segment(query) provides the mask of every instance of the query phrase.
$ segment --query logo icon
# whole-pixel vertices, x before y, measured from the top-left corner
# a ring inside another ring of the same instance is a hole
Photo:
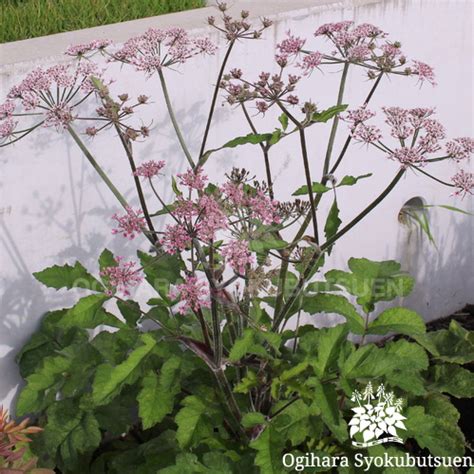
[[[355,413],[349,423],[350,429],[350,437],[354,439],[357,434],[361,434],[357,438],[362,438],[363,442],[352,440],[353,446],[364,448],[386,443],[390,442],[403,443],[403,440],[398,436],[397,429],[407,430],[403,421],[407,419],[401,413],[404,400],[400,398],[395,398],[394,392],[386,392],[383,384],[379,384],[374,396],[374,389],[370,381],[362,393],[356,390],[352,394],[351,401],[358,404],[351,410]]]

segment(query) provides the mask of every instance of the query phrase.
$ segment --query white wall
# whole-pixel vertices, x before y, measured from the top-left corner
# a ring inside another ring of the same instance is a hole
[[[118,208],[114,198],[100,181],[68,136],[49,130],[42,130],[14,146],[2,149],[0,161],[0,375],[0,401],[8,405],[14,396],[20,379],[14,361],[15,354],[35,329],[44,311],[71,304],[78,294],[48,291],[32,278],[31,273],[47,266],[79,259],[93,271],[100,250],[105,246],[121,255],[132,255],[137,245],[110,234],[109,218]],[[241,43],[233,54],[232,63],[254,77],[263,69],[271,67],[274,46],[288,29],[317,46],[312,34],[317,26],[325,22],[346,19],[377,24],[401,42],[409,57],[425,61],[436,68],[439,86],[418,88],[414,79],[396,77],[384,80],[373,101],[373,105],[436,106],[439,118],[446,126],[450,136],[471,135],[473,130],[472,3],[468,1],[394,0],[363,2],[354,0],[307,8],[312,2],[295,2],[304,9],[279,14],[275,25],[263,40]],[[472,199],[455,199],[449,196],[450,190],[408,173],[394,193],[373,213],[340,240],[326,266],[343,268],[350,256],[398,260],[417,280],[416,291],[403,303],[419,312],[428,320],[449,314],[472,300],[474,286],[473,267],[473,218],[440,209],[430,209],[430,218],[438,249],[401,226],[397,219],[399,209],[410,197],[421,196],[430,204],[450,204],[473,212]],[[197,153],[216,73],[225,50],[222,44],[217,56],[188,62],[178,73],[166,73],[178,118],[193,152]],[[153,120],[153,137],[135,147],[139,160],[162,159],[167,160],[169,173],[181,172],[186,165],[166,116],[157,78],[148,80],[126,68],[114,67],[117,80],[116,92],[130,92],[152,96],[154,104],[144,109],[143,121]],[[359,145],[354,145],[338,175],[373,172],[375,177],[338,193],[342,219],[347,222],[385,187],[397,170],[397,164]],[[3,96],[29,70],[38,64],[47,65],[65,58],[53,55],[67,46],[73,33],[47,39],[52,48],[38,47],[43,39],[2,48],[0,52],[4,65],[0,70]],[[91,146],[96,156],[118,187],[136,204],[127,162],[118,142],[109,134],[95,138]],[[304,183],[300,167],[293,161],[298,157],[296,140],[288,139],[270,157],[281,199],[287,198],[295,188]],[[218,181],[234,165],[246,168],[263,177],[263,166],[258,147],[247,146],[213,155],[209,162],[208,173]],[[238,112],[219,105],[208,145],[212,148],[249,131]],[[299,92],[300,97],[313,99],[322,109],[335,103],[337,85],[332,74],[316,72]],[[319,126],[310,140],[310,153],[315,176],[320,174],[329,127]],[[346,102],[357,106],[371,85],[356,70],[350,76]],[[125,26],[94,29],[89,38],[109,36],[123,40],[129,31],[136,34],[144,23],[131,22]],[[437,176],[447,179],[456,172],[452,164],[439,163],[431,169]],[[246,4],[258,4],[259,12],[284,10],[283,2],[261,1]],[[277,122],[270,113],[264,120],[258,119],[259,131],[271,130]],[[171,21],[164,18],[147,20],[147,25]],[[163,184],[163,194],[171,199],[169,187]],[[137,290],[143,298],[147,291],[145,284]],[[79,32],[77,36],[84,40],[88,32]],[[195,12],[200,19],[208,13]]]

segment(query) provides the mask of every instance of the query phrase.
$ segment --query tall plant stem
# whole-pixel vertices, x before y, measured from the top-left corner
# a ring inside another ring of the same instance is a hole
[[[342,161],[352,139],[353,138],[349,135],[346,140],[336,162],[330,170],[328,174],[333,174],[337,169]],[[294,239],[294,242],[298,242],[303,236],[307,228],[311,221],[311,214],[308,215],[303,222],[297,234]],[[380,73],[370,91],[363,104],[363,105],[367,105],[371,99],[377,88],[384,73]],[[318,193],[315,199],[315,205],[317,209],[321,200],[323,195],[322,193]],[[327,182],[328,178],[327,174],[323,174],[321,178],[321,182],[324,186]]]
[[[273,324],[273,329],[277,330],[281,323],[286,317],[290,309],[299,295],[307,279],[318,262],[323,252],[341,237],[351,229],[376,207],[382,202],[393,189],[400,180],[406,171],[405,169],[401,169],[394,178],[379,196],[368,206],[351,221],[331,238],[326,241],[321,247],[321,252],[315,252],[304,272],[282,310],[275,318]]]
[[[329,168],[332,152],[339,122],[339,113],[334,117],[333,121],[328,144],[325,157],[323,169],[323,176],[327,175]],[[349,63],[345,63],[343,69],[338,93],[337,104],[335,105],[340,106],[342,103],[349,66]]]
[[[115,127],[125,151],[131,168],[134,179],[135,185],[139,199],[142,210],[149,230],[151,234],[149,237],[152,243],[156,243],[158,239],[151,219],[149,213],[143,191],[140,181],[139,177],[135,175],[136,170],[136,166],[134,160],[132,146],[129,140],[126,139],[126,138],[118,126],[116,125]]]
[[[274,198],[273,185],[270,165],[269,158],[269,148],[265,144],[259,143],[264,159],[266,174],[267,182],[269,193],[270,198],[272,199]],[[244,103],[242,101],[241,106],[244,114],[249,125],[251,129],[254,134],[259,134],[253,123],[250,116]]]
[[[196,165],[195,164],[188,149],[175,116],[173,108],[171,102],[165,79],[163,73],[161,69],[159,69],[158,72],[163,93],[170,118],[172,123],[179,142],[188,162],[190,166],[194,169]]]
[[[107,175],[97,162],[86,146],[74,130],[69,124],[67,127],[68,131],[89,162],[105,183],[110,190],[125,209],[129,207],[129,204],[123,196],[114,185],[111,181]]]
[[[205,254],[198,240],[193,238],[193,243],[196,249],[198,257],[202,265],[210,286],[211,300],[211,315],[212,319],[213,341],[214,364],[219,368],[221,365],[222,360],[223,344],[219,318],[217,297],[218,291],[216,283],[214,279],[213,269],[206,260]]]
[[[220,68],[215,86],[210,109],[208,115],[206,126],[202,142],[199,155],[199,160],[204,154],[205,148],[213,116],[217,99],[218,94],[221,81],[224,73],[225,67],[230,56],[232,50],[235,43],[235,40],[230,41],[230,42]]]
[[[348,135],[348,136],[338,157],[336,161],[330,170],[328,174],[333,174],[339,166],[345,154],[352,139],[352,135]],[[384,73],[380,73],[374,83],[370,91],[363,104],[364,107],[369,103],[379,84],[382,78],[383,74]],[[323,175],[323,180],[325,179]]]
[[[280,101],[276,101],[282,111],[284,112],[297,128],[300,136],[300,144],[307,186],[308,188],[308,195],[310,203],[310,213],[313,224],[314,237],[317,244],[319,242],[318,227],[317,223],[316,210],[314,199],[314,194],[312,188],[312,182],[309,161],[306,142],[305,131],[303,126],[284,106]]]

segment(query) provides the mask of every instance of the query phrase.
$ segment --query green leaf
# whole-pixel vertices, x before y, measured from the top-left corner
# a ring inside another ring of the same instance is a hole
[[[469,212],[462,209],[457,208],[453,206],[447,205],[423,205],[423,209],[424,208],[438,207],[455,212],[458,212],[463,214],[470,215],[472,216],[473,214]]]
[[[253,239],[250,241],[249,248],[252,251],[259,253],[264,252],[268,250],[275,249],[283,249],[287,247],[288,243],[280,239],[271,233],[265,233],[257,239]]]
[[[335,313],[345,317],[352,332],[356,334],[362,334],[364,330],[365,324],[363,318],[358,313],[354,307],[344,296],[321,293],[312,296],[304,297],[302,309],[312,315],[320,313]]]
[[[321,194],[331,190],[329,188],[322,184],[317,182],[313,182],[312,185],[312,189],[313,193],[316,193]],[[308,194],[308,185],[304,185],[300,187],[291,195],[293,196],[297,196],[304,195]]]
[[[390,301],[399,296],[407,296],[412,290],[415,281],[411,277],[400,270],[400,264],[394,261],[373,261],[363,258],[361,259],[351,258],[348,263],[351,273],[338,270],[332,270],[326,273],[326,278],[328,282],[342,286],[351,294],[357,297],[357,303],[362,306],[365,312],[370,312],[374,310],[375,304],[380,301]]]
[[[284,446],[284,440],[282,435],[276,431],[276,430],[271,424],[261,433],[259,437],[250,443],[251,448],[257,451],[255,459],[255,465],[259,467],[261,474],[279,474],[285,472],[282,462],[282,453]]]
[[[474,373],[455,364],[441,364],[439,365],[435,365],[432,370],[432,376],[434,379],[434,383],[430,387],[430,389],[440,392],[447,393],[457,398],[474,398]]]
[[[405,424],[409,435],[415,438],[421,448],[426,448],[435,456],[462,456],[464,452],[465,439],[459,427],[449,419],[445,418],[443,413],[436,413],[435,416],[425,413],[425,409],[421,406],[414,406],[407,409]]]
[[[79,454],[89,451],[97,447],[100,443],[101,439],[101,435],[98,422],[92,413],[79,410],[76,402],[72,399],[56,401],[47,411],[47,423],[44,433],[46,447],[53,458],[58,447],[63,461],[66,465],[70,462],[75,462]]]
[[[128,326],[134,328],[141,317],[140,305],[136,302],[132,300],[118,300],[117,305],[122,315],[125,319]]]
[[[170,359],[166,360],[161,369],[159,376],[153,371],[148,372],[144,378],[142,384],[142,389],[138,396],[139,413],[144,429],[150,428],[154,425],[159,422],[168,414],[172,412],[174,404],[174,397],[180,391],[179,376],[181,364],[181,359],[173,355]]]
[[[105,291],[103,285],[91,275],[87,271],[81,263],[76,261],[73,267],[67,264],[63,266],[54,265],[39,272],[33,273],[34,277],[39,281],[48,287],[58,289],[65,288],[69,289],[76,288],[81,288],[99,292]]]
[[[334,117],[341,112],[345,111],[349,104],[342,104],[340,105],[333,106],[327,109],[320,112],[316,112],[312,114],[311,120],[312,122],[325,123]]]
[[[261,425],[266,424],[266,416],[259,412],[248,412],[243,415],[241,422],[243,427],[246,428],[250,428],[257,425]]]
[[[26,379],[27,384],[21,392],[16,407],[16,412],[17,416],[23,416],[29,413],[38,412],[50,403],[54,401],[56,391],[52,389],[59,387],[64,381],[64,373],[70,369],[71,364],[71,360],[61,356],[51,356],[44,359],[42,366]],[[46,392],[49,391],[49,398]]]
[[[337,393],[335,387],[331,384],[323,384],[318,381],[315,384],[315,402],[321,411],[321,416],[324,422],[338,440],[338,441],[343,442],[348,438],[347,424],[342,417],[338,405]]]
[[[176,180],[174,176],[172,176],[172,189],[176,196],[182,196],[182,193],[178,187]]]
[[[342,324],[329,328],[320,330],[319,341],[317,352],[317,358],[311,360],[311,364],[313,367],[317,376],[321,378],[327,374],[330,369],[336,365],[338,357],[340,353],[342,344],[345,342],[348,331],[348,325]]]
[[[175,422],[178,426],[176,434],[176,438],[181,448],[186,448],[192,444],[194,437],[199,438],[202,433],[207,431],[207,425],[205,420],[205,416],[208,411],[208,407],[206,403],[195,395],[189,395],[182,402],[183,408],[175,415]]]
[[[310,432],[310,416],[313,414],[308,406],[300,399],[290,405],[279,415],[273,421],[275,427],[279,433],[281,433],[284,439],[289,441],[294,447],[304,442]],[[279,409],[278,405],[274,408]]]
[[[337,232],[342,221],[339,217],[339,210],[336,199],[334,199],[333,203],[329,212],[325,225],[324,229],[326,240],[331,239]],[[330,255],[333,245],[330,245],[327,250],[329,256]]]
[[[175,465],[166,467],[159,470],[159,474],[200,474],[202,473],[211,474],[211,471],[199,461],[197,456],[194,454],[184,452],[186,453],[180,453],[177,455]]]
[[[245,136],[237,137],[224,144],[221,148],[234,148],[241,145],[248,144],[259,144],[271,140],[272,136],[272,133],[257,134],[251,133]]]
[[[264,339],[270,342],[269,338],[264,338],[263,335],[251,328],[244,329],[243,336],[236,340],[229,354],[229,361],[235,362],[241,359],[248,353],[259,355],[264,358],[268,358],[270,356],[262,343]]]
[[[284,113],[282,113],[278,118],[278,120],[282,126],[282,127],[285,132],[288,126],[288,116]]]
[[[143,361],[151,352],[156,347],[156,342],[152,335],[148,333],[143,333],[140,338],[143,345],[132,351],[124,362],[114,367],[108,364],[104,364],[98,367],[93,384],[92,398],[95,405],[102,405],[108,403],[113,397],[117,395],[125,384],[130,383]]]
[[[368,325],[368,334],[376,334],[383,335],[391,332],[411,336],[426,333],[426,328],[425,323],[420,315],[414,311],[401,307],[386,309],[373,321]]]
[[[113,327],[122,327],[125,325],[117,318],[103,309],[103,304],[110,298],[106,295],[102,294],[94,294],[82,298],[59,319],[56,323],[57,327],[64,329],[68,329],[74,327],[93,329],[101,325],[105,325]]]
[[[474,362],[474,345],[470,336],[473,332],[465,330],[452,320],[448,331],[444,329],[437,331],[430,331],[423,335],[415,335],[414,339],[425,348],[437,359],[447,362],[462,364]]]
[[[137,253],[144,271],[146,280],[152,287],[156,289],[164,300],[168,302],[168,296],[170,284],[176,283],[180,277],[181,270],[183,266],[181,259],[176,255],[163,254],[154,256],[146,253],[139,250]]]
[[[101,271],[108,267],[113,267],[118,265],[112,252],[106,248],[107,249],[104,249],[99,257],[99,267]]]
[[[360,175],[356,177],[349,175],[344,176],[341,181],[336,187],[347,186],[351,186],[355,184],[361,179],[367,178],[372,176],[372,173],[367,173],[369,174]]]

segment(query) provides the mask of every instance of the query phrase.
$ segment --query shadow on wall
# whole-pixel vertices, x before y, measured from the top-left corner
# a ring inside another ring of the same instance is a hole
[[[434,243],[430,241],[427,235],[414,223],[405,224],[401,223],[397,237],[397,260],[401,263],[404,270],[416,277],[414,292],[403,300],[403,304],[425,315],[426,320],[432,320],[431,312],[437,317],[447,316],[452,312],[459,309],[469,302],[457,293],[457,289],[472,288],[470,295],[474,295],[474,277],[471,273],[466,282],[466,268],[474,268],[473,230],[474,222],[474,216],[466,216],[453,211],[434,207],[427,211],[430,226],[434,231]],[[445,303],[442,308],[430,308],[430,302],[438,299],[441,294]],[[450,219],[443,222],[443,227],[437,225],[442,213],[451,213]],[[435,231],[443,229],[443,233]]]

